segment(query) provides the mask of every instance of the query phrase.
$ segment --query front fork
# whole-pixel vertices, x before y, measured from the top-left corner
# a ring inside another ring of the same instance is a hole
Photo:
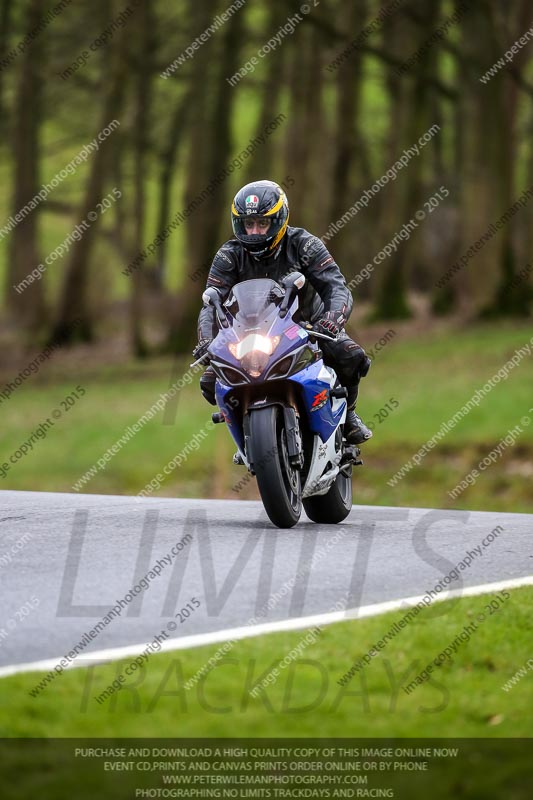
[[[293,468],[301,470],[304,464],[304,457],[301,433],[300,433],[298,417],[293,407],[283,407],[284,416],[284,420],[287,443],[287,447],[289,462]]]
[[[247,407],[243,420],[244,441],[245,451],[249,465],[250,472],[255,475],[254,464],[253,442],[250,433],[250,411],[256,408],[258,409],[273,405],[280,406],[283,410],[288,460],[293,469],[301,470],[304,464],[304,456],[302,439],[299,426],[299,419],[298,415],[293,407],[284,405],[277,401],[266,402],[262,401],[258,402],[251,402]]]

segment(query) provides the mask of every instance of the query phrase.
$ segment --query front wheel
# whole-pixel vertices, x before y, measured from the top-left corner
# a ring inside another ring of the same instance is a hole
[[[300,520],[302,506],[300,472],[291,466],[289,460],[283,412],[279,406],[269,406],[261,409],[255,409],[250,412],[250,435],[252,443],[254,467],[260,494],[267,514],[272,523],[280,528],[291,528]]]

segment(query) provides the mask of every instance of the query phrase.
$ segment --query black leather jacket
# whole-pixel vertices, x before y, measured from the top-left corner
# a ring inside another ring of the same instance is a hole
[[[234,284],[254,278],[270,278],[277,281],[292,271],[300,271],[306,276],[307,282],[299,298],[301,319],[314,322],[327,311],[339,312],[348,318],[352,310],[353,300],[340,269],[322,241],[304,229],[289,226],[276,257],[256,259],[235,239],[230,240],[221,247],[215,256],[207,280],[207,286],[216,286],[224,300]],[[205,305],[200,312],[198,323],[198,338],[213,339],[217,332],[214,307]]]

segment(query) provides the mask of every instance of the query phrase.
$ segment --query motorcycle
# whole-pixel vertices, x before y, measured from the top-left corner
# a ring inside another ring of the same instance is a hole
[[[352,508],[352,467],[362,464],[359,447],[347,444],[343,438],[343,428],[347,411],[347,390],[340,385],[334,370],[324,364],[317,339],[336,339],[293,320],[299,305],[298,294],[307,280],[302,273],[292,272],[279,283],[269,279],[254,279],[235,284],[224,303],[216,287],[209,287],[203,295],[203,302],[214,306],[219,332],[208,349],[207,356],[216,376],[215,395],[220,411],[213,414],[213,423],[226,423],[238,449],[233,462],[245,466],[256,479],[261,498],[270,521],[279,528],[290,528],[299,521],[303,507],[310,520],[319,523],[338,523],[346,518]],[[203,357],[190,366],[195,366],[203,361]]]

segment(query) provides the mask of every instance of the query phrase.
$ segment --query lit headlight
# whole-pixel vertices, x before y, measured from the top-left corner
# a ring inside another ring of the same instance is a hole
[[[228,346],[232,355],[239,361],[249,354],[255,351],[265,355],[270,356],[278,346],[281,336],[269,337],[256,334],[250,334],[238,343],[230,343]]]

